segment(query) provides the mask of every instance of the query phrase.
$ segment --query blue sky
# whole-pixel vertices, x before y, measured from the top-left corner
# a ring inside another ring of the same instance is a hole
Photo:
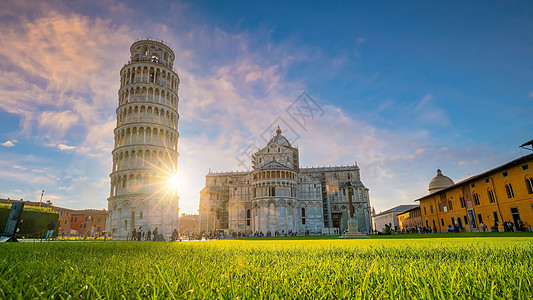
[[[175,68],[180,77],[179,162],[181,212],[196,213],[200,194],[209,167],[214,171],[241,170],[248,166],[239,163],[250,147],[262,147],[264,134],[270,126],[280,125],[299,148],[301,167],[359,163],[363,183],[369,188],[372,205],[379,211],[401,204],[409,203],[427,193],[427,185],[439,167],[456,182],[525,154],[518,146],[531,138],[533,102],[533,6],[529,1],[409,2],[367,2],[281,1],[258,2],[182,1],[48,1],[44,3],[29,1],[7,1],[0,9],[0,128],[0,198],[39,200],[40,190],[56,205],[74,208],[107,208],[107,202],[120,69],[129,58],[129,45],[139,38],[149,36],[169,44],[176,53]],[[303,127],[286,111],[305,90],[323,113],[307,119]]]

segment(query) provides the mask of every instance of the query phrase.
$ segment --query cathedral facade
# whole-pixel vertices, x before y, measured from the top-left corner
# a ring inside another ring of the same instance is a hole
[[[348,229],[349,207],[349,193],[352,193],[355,215],[361,232],[369,232],[371,228],[369,191],[360,180],[360,170],[357,165],[328,167],[299,167],[299,149],[293,147],[279,128],[267,145],[252,155],[252,171],[215,173],[209,172],[206,176],[206,183],[200,194],[199,221],[199,232],[223,231],[229,234],[237,234],[250,235],[260,233],[267,235],[294,233],[299,235],[337,232]]]

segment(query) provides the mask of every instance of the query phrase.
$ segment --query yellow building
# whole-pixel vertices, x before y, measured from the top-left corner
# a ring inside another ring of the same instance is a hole
[[[431,182],[429,188],[430,194],[414,201],[420,202],[422,222],[425,226],[430,226],[438,231],[446,232],[449,225],[458,227],[462,231],[483,231],[483,224],[489,232],[496,222],[499,231],[504,231],[503,222],[514,222],[514,231],[518,229],[519,221],[523,222],[525,229],[532,232],[533,224],[533,153],[522,157],[478,175],[473,176],[456,184],[451,179],[445,176],[438,170],[437,175]]]
[[[418,228],[426,226],[425,224],[422,224],[422,219],[419,205],[415,207],[401,213],[397,214],[398,221],[399,227],[399,231],[402,232],[408,231],[408,229],[416,231]]]

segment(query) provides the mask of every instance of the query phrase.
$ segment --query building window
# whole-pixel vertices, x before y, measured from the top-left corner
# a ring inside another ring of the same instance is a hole
[[[78,222],[77,221],[77,217],[74,217],[74,221]]]
[[[427,215],[426,207],[424,207],[424,215]]]
[[[68,220],[65,219],[64,222],[64,224],[67,224]]]
[[[514,198],[514,193],[512,187],[512,186],[510,183],[505,185],[506,189],[508,198]]]
[[[301,212],[302,220],[302,224],[305,225],[306,223],[306,214],[305,209],[306,208],[302,207]]]
[[[533,194],[533,178],[526,178],[526,183],[528,194]]]
[[[433,221],[432,219],[433,227],[436,227],[436,224],[434,218]]]
[[[432,215],[434,212],[433,207],[434,206],[430,205],[430,211]]]
[[[140,215],[140,219],[144,218],[143,217],[143,213],[141,210]],[[97,220],[100,221],[100,220],[101,219]]]
[[[475,188],[475,183],[472,183],[471,186],[473,188]]]
[[[442,212],[442,208],[441,203],[438,203],[438,206],[439,212]]]
[[[526,170],[528,170],[528,164],[524,164],[526,165],[522,165],[522,169],[525,171]]]
[[[63,211],[60,211],[60,216],[62,216],[63,215]]]
[[[505,171],[502,173],[503,177],[507,177],[508,175],[507,171]]]
[[[464,208],[466,206],[464,197],[460,197],[461,208]]]
[[[498,215],[496,211],[493,211],[493,215],[495,222],[499,222],[499,220]]]
[[[490,203],[494,203],[495,201],[494,192],[491,190],[489,190],[488,193],[489,201]]]
[[[444,226],[445,226],[444,223],[444,221],[442,217],[441,220],[441,225]]]
[[[486,181],[485,182],[488,184],[490,181],[488,178],[484,180]]]
[[[66,213],[66,216],[70,215],[69,214],[68,210]]]
[[[463,217],[465,225],[468,225],[468,218],[465,214]]]
[[[450,199],[448,202],[449,209],[450,211],[453,210],[452,202]]]
[[[474,201],[474,205],[480,205],[479,197],[480,196],[476,193],[473,194]]]
[[[478,215],[478,219],[479,223],[483,223],[483,221],[482,214],[480,213],[478,213],[477,217]]]

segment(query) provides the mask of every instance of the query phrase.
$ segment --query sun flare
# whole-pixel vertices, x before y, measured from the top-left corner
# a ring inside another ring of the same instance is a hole
[[[168,179],[167,183],[168,187],[174,191],[177,191],[179,184],[178,175],[176,174],[172,174]]]

